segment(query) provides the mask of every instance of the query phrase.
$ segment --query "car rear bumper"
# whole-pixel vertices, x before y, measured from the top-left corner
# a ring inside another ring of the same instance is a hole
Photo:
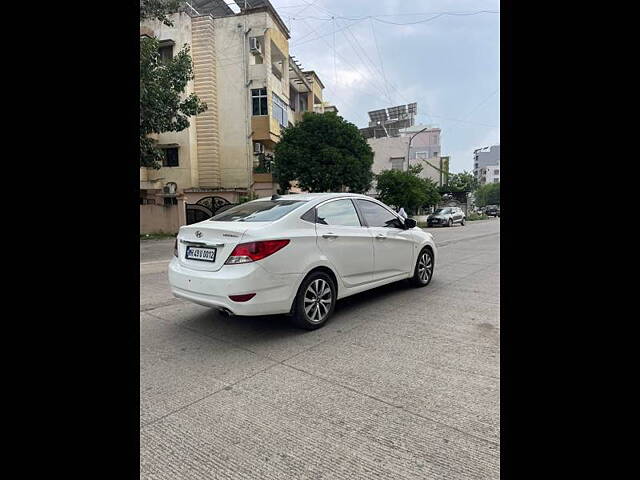
[[[173,295],[204,306],[225,309],[236,315],[245,315],[249,316],[288,313],[292,305],[301,278],[300,274],[271,274],[256,262],[236,265],[225,265],[220,270],[213,272],[192,270],[180,265],[175,256],[170,263],[168,271],[169,281]],[[229,295],[238,295],[256,293],[254,297],[245,302],[236,302],[230,299]]]

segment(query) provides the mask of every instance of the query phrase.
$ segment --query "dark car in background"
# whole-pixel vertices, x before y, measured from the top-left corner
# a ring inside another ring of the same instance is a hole
[[[493,205],[487,207],[485,212],[487,216],[500,217],[500,206],[497,206]]]

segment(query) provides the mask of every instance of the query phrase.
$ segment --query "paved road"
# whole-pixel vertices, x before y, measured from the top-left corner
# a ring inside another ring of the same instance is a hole
[[[141,470],[142,479],[271,479],[280,478],[303,479],[488,479],[499,478],[499,331],[499,247],[500,219],[469,223],[464,227],[430,229],[440,246],[440,257],[432,284],[424,289],[409,288],[403,281],[339,301],[332,321],[319,331],[307,332],[291,328],[284,317],[224,317],[215,311],[172,298],[166,280],[166,264],[172,253],[173,240],[141,242],[140,384]]]

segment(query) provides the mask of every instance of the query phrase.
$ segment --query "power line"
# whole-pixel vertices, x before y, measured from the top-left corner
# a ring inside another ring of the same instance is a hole
[[[375,84],[372,81],[367,75],[362,73],[359,69],[355,68],[347,59],[338,53],[336,49],[333,49],[331,44],[324,39],[323,41],[328,47],[334,51],[335,55],[343,61],[344,61],[346,65],[350,66],[353,71],[357,73],[375,89],[373,90],[379,90],[379,87]],[[307,23],[309,22],[303,21],[309,28],[314,29]],[[368,92],[374,96],[377,95],[370,92]],[[382,91],[382,96],[384,96],[384,94]],[[378,91],[379,95],[381,92]],[[336,93],[338,92],[333,92]]]
[[[382,22],[397,25],[407,25],[427,22],[442,16],[473,16],[481,14],[499,14],[500,10],[483,10],[468,12],[421,12],[401,14],[380,14],[355,17],[344,16],[336,14],[333,14],[327,10],[331,16],[327,17],[310,16],[300,17],[294,16],[293,18],[297,20],[310,19],[326,21],[330,21],[334,18],[344,20],[354,21],[372,18]],[[412,16],[422,16],[424,15],[433,15],[433,17],[414,22],[401,23],[399,22],[392,22],[384,20],[380,20],[381,17]]]
[[[356,48],[356,44],[360,48],[367,58],[366,52],[355,36],[351,30],[347,26],[346,30],[351,36],[353,39],[353,43],[349,42],[346,36],[346,33],[342,32],[345,38],[365,68],[371,73],[372,79],[376,78],[377,74],[375,70],[377,68],[369,58],[369,62],[374,66],[373,70],[364,60]],[[383,96],[385,96],[385,85],[382,85],[381,91],[383,92]],[[389,101],[392,101],[390,97],[386,91],[386,96]]]
[[[384,68],[384,66],[380,49],[378,43],[377,38],[374,27],[373,20],[369,19],[373,37],[376,48],[377,53],[380,64],[387,93],[388,97],[389,95],[389,89]]]
[[[500,128],[496,125],[492,125],[476,122],[459,119],[455,118],[440,116],[438,115],[428,114],[429,117],[438,118],[445,120],[447,120],[461,123],[465,123],[475,125],[483,126],[491,128]],[[420,115],[428,115],[426,114],[417,114]]]
[[[479,108],[483,105],[489,100],[497,93],[499,92],[499,88],[497,88],[486,97],[470,111],[465,115],[463,117],[464,120],[466,120]]]
[[[321,35],[320,35],[311,39],[299,42],[292,42],[292,46],[299,46],[325,37],[334,34],[334,31],[331,31],[325,34]],[[351,25],[348,26],[354,25],[364,20],[364,19],[353,22]],[[335,31],[336,33],[341,31],[349,27],[345,27]],[[305,23],[306,23],[306,19],[302,19]]]
[[[350,39],[346,38],[345,28],[347,33],[349,33],[353,39],[356,46],[358,46],[373,67],[373,71],[371,68],[364,60],[353,44],[349,43],[365,68],[371,72],[372,78],[376,78],[376,74],[375,70],[379,70],[375,64],[370,58],[358,40],[350,29],[350,27],[361,20],[358,21],[344,27],[337,31],[342,31],[348,43]],[[392,103],[387,87],[386,82],[380,90],[385,97],[385,92],[388,99]],[[329,13],[334,19],[334,12],[326,8],[319,5],[312,5],[317,9],[321,9]],[[336,55],[335,42],[335,34],[334,37],[334,60]],[[335,18],[334,21],[334,35],[336,31],[335,28]],[[370,82],[373,86],[373,82],[371,79]]]
[[[467,16],[475,15],[485,13],[499,13],[499,11],[479,11],[477,12],[461,14],[463,13],[447,13],[445,12],[423,20],[412,22],[401,23],[397,22],[393,22],[385,20],[379,19],[381,18],[373,17],[376,21],[387,24],[398,25],[412,25],[416,24],[425,23],[436,19],[446,15]]]

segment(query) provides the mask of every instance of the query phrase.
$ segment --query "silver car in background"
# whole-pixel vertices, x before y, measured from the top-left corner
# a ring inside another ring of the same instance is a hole
[[[466,217],[463,210],[458,207],[445,207],[436,209],[436,211],[427,218],[427,227],[440,226],[445,226],[450,227],[457,223],[464,226],[466,221]]]

